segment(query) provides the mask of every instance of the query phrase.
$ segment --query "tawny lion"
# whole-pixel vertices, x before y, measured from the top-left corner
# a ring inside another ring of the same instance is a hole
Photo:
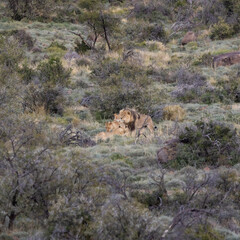
[[[106,126],[107,132],[101,132],[95,136],[95,141],[101,140],[105,141],[114,137],[114,135],[127,136],[129,134],[129,130],[124,123],[120,122],[117,122],[116,121],[112,122],[110,123],[112,124],[106,123]]]
[[[125,108],[127,109],[123,109],[118,113],[120,114],[114,114],[114,120],[120,122],[122,122],[127,125],[129,129],[133,134],[137,134],[137,135],[141,134],[141,132],[142,130],[148,128],[152,135],[154,133],[154,129],[155,129],[153,122],[150,116],[142,114],[137,113],[137,111],[133,109]]]
[[[107,122],[105,123],[105,127],[107,132],[110,132],[120,127],[124,128],[124,124],[119,125],[119,122],[118,121],[115,121],[111,122]]]

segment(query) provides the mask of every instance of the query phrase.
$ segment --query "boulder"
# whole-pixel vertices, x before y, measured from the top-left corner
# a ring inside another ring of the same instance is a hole
[[[157,154],[157,158],[160,163],[166,163],[174,159],[176,155],[176,151],[177,145],[179,142],[179,140],[177,139],[172,139],[170,140],[165,142],[163,147],[158,150]]]
[[[194,32],[190,31],[186,33],[182,40],[181,44],[184,45],[188,44],[190,42],[196,41],[197,39],[197,38]]]
[[[215,68],[221,66],[228,66],[240,63],[240,51],[236,52],[232,52],[224,54],[219,55],[214,57],[213,60],[213,67]]]

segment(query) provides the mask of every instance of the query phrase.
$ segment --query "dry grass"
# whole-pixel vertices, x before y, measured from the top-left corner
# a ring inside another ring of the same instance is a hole
[[[186,115],[186,111],[181,107],[178,105],[172,105],[164,107],[163,112],[163,117],[165,120],[178,121],[183,121]]]
[[[145,67],[150,67],[150,66],[156,69],[166,68],[168,63],[171,59],[169,55],[166,51],[158,51],[154,52],[145,50],[135,50],[135,51],[139,56],[139,57],[142,61],[142,65]]]

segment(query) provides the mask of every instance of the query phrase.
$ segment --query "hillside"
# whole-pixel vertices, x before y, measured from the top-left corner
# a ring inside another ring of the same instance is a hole
[[[177,0],[141,0],[135,1],[121,0],[73,0],[43,0],[14,1],[6,0],[0,3],[0,216],[0,240],[43,240],[47,239],[116,240],[169,240],[173,239],[184,240],[235,240],[240,239],[240,37],[240,0],[226,0],[197,1]],[[122,109],[132,110],[135,125],[141,117],[145,119],[139,131],[134,132],[121,114]],[[106,124],[115,120],[119,116],[118,124],[122,131],[114,135],[116,129],[107,132]],[[153,120],[154,134],[149,129],[149,119]],[[235,57],[224,58],[225,54],[233,52]],[[189,34],[195,36],[191,40]]]

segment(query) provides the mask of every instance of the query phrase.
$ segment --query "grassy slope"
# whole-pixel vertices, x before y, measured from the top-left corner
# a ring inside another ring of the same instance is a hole
[[[119,170],[127,169],[133,173],[129,178],[129,181],[133,182],[144,190],[152,188],[150,174],[157,176],[159,172],[156,157],[156,152],[160,147],[163,141],[174,136],[170,133],[176,124],[170,121],[163,121],[158,124],[157,136],[155,140],[144,144],[139,143],[135,144],[134,139],[118,137],[111,141],[100,143],[96,146],[91,148],[81,149],[81,153],[86,160],[93,161],[101,165],[112,167]],[[0,22],[0,31],[19,29],[26,29],[36,41],[35,46],[42,48],[42,53],[28,53],[29,59],[37,59],[47,53],[47,49],[51,42],[56,41],[63,44],[69,49],[73,49],[74,41],[76,37],[67,31],[76,31],[80,29],[84,30],[83,26],[66,23],[61,24],[53,23],[48,24],[35,22],[30,23],[24,22]],[[87,130],[90,136],[94,136],[96,133],[104,130],[104,121],[99,123],[94,121],[87,108],[79,107],[79,101],[83,96],[85,91],[91,91],[91,87],[85,89],[75,88],[70,89],[68,96],[72,104],[66,111],[63,118],[55,118],[47,116],[33,116],[47,121],[54,127],[58,126],[63,127],[74,121],[76,126]],[[229,51],[240,50],[240,39],[236,38],[232,38],[224,41],[215,41],[201,40],[195,45],[190,45],[183,49],[179,45],[176,39],[167,44],[162,52],[168,54],[171,61],[178,66],[184,65],[187,59],[196,58],[204,53],[210,52],[214,54]],[[179,123],[180,126],[193,122],[200,119],[211,119],[233,123],[240,131],[240,105],[226,106],[219,104],[206,105],[200,104],[181,104],[187,112],[186,120],[183,123]],[[236,66],[226,68],[222,67],[215,70],[209,67],[199,67],[200,72],[206,75],[209,82],[216,81],[232,71]],[[167,172],[165,179],[170,196],[178,190],[177,186],[182,183],[182,170],[173,172],[171,171]],[[88,78],[90,73],[88,67],[78,67],[65,62],[66,66],[70,66],[74,70],[71,77],[73,82],[81,80],[90,85]],[[155,89],[165,89],[170,92],[174,87],[170,84],[165,84],[157,83]],[[69,148],[62,149],[63,154],[72,151],[79,151],[74,148]],[[204,173],[204,169],[197,169],[196,174],[201,178]],[[145,47],[141,51],[145,52],[147,60],[148,49]],[[84,120],[78,118],[84,115]]]

